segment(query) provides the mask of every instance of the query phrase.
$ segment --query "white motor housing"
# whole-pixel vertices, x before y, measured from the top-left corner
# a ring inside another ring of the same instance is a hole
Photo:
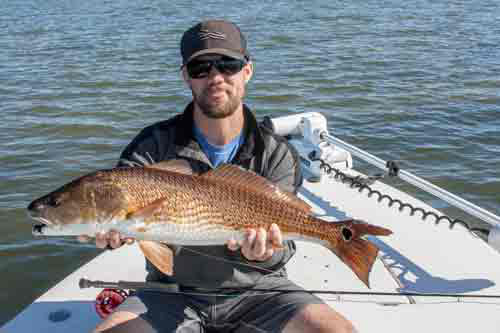
[[[352,168],[352,158],[350,153],[326,141],[323,135],[328,135],[327,122],[325,117],[321,113],[311,112],[270,119],[275,133],[284,136],[291,136],[292,138],[289,142],[296,148],[299,153],[303,168],[308,172],[308,181],[320,181],[323,174],[320,169],[321,163],[319,159],[338,169]]]

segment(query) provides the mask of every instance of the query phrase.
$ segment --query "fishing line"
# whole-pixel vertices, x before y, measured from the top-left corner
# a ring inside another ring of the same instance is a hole
[[[200,252],[188,247],[181,247],[181,251],[184,250],[194,253],[198,255],[203,256],[221,261],[221,262],[225,262],[244,266],[260,270],[268,271],[266,272],[271,273],[276,273],[276,271],[250,264],[251,263],[244,263],[240,261],[236,260],[233,260],[225,258],[215,255],[208,254],[206,253]]]

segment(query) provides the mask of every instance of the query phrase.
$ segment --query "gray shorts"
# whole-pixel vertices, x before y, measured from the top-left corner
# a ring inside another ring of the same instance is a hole
[[[270,293],[250,291],[243,293],[239,292],[228,296],[214,295],[198,295],[188,294],[192,291],[183,289],[187,294],[162,294],[161,292],[141,291],[127,298],[117,310],[131,312],[137,314],[150,325],[147,329],[141,326],[141,332],[211,332],[281,332],[286,324],[300,309],[309,304],[321,304],[325,302],[308,292],[284,293],[271,292],[273,289],[303,289],[284,277],[268,276],[260,279],[255,288],[262,289],[268,289]]]

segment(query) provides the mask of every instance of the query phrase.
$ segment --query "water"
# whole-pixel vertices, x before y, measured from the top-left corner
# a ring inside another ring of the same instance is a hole
[[[274,116],[306,111],[320,111],[329,119],[331,133],[386,160],[399,160],[402,167],[495,213],[500,214],[500,6],[497,1],[419,0],[409,2],[390,0],[333,0],[253,2],[235,0],[230,3],[214,0],[194,4],[189,1],[120,0],[102,1],[6,0],[0,7],[0,195],[0,324],[4,323],[39,295],[98,252],[93,246],[78,244],[71,240],[47,240],[33,239],[25,208],[30,201],[81,174],[114,165],[122,149],[142,127],[181,111],[191,97],[179,74],[180,59],[178,45],[183,31],[202,18],[221,17],[237,22],[247,35],[255,64],[255,74],[248,88],[247,102],[259,116]],[[397,184],[455,217],[471,218],[410,186]],[[378,172],[359,162],[355,163],[367,172]]]

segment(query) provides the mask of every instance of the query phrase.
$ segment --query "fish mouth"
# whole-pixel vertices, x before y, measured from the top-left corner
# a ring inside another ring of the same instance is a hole
[[[31,218],[36,221],[40,222],[41,223],[34,224],[32,228],[32,234],[35,236],[39,236],[43,235],[43,230],[53,223],[50,222],[50,221],[36,213],[33,212],[29,212],[28,214],[30,218]]]
[[[37,236],[41,236],[45,233],[42,231],[48,226],[45,224],[34,224],[32,228],[32,235]]]

